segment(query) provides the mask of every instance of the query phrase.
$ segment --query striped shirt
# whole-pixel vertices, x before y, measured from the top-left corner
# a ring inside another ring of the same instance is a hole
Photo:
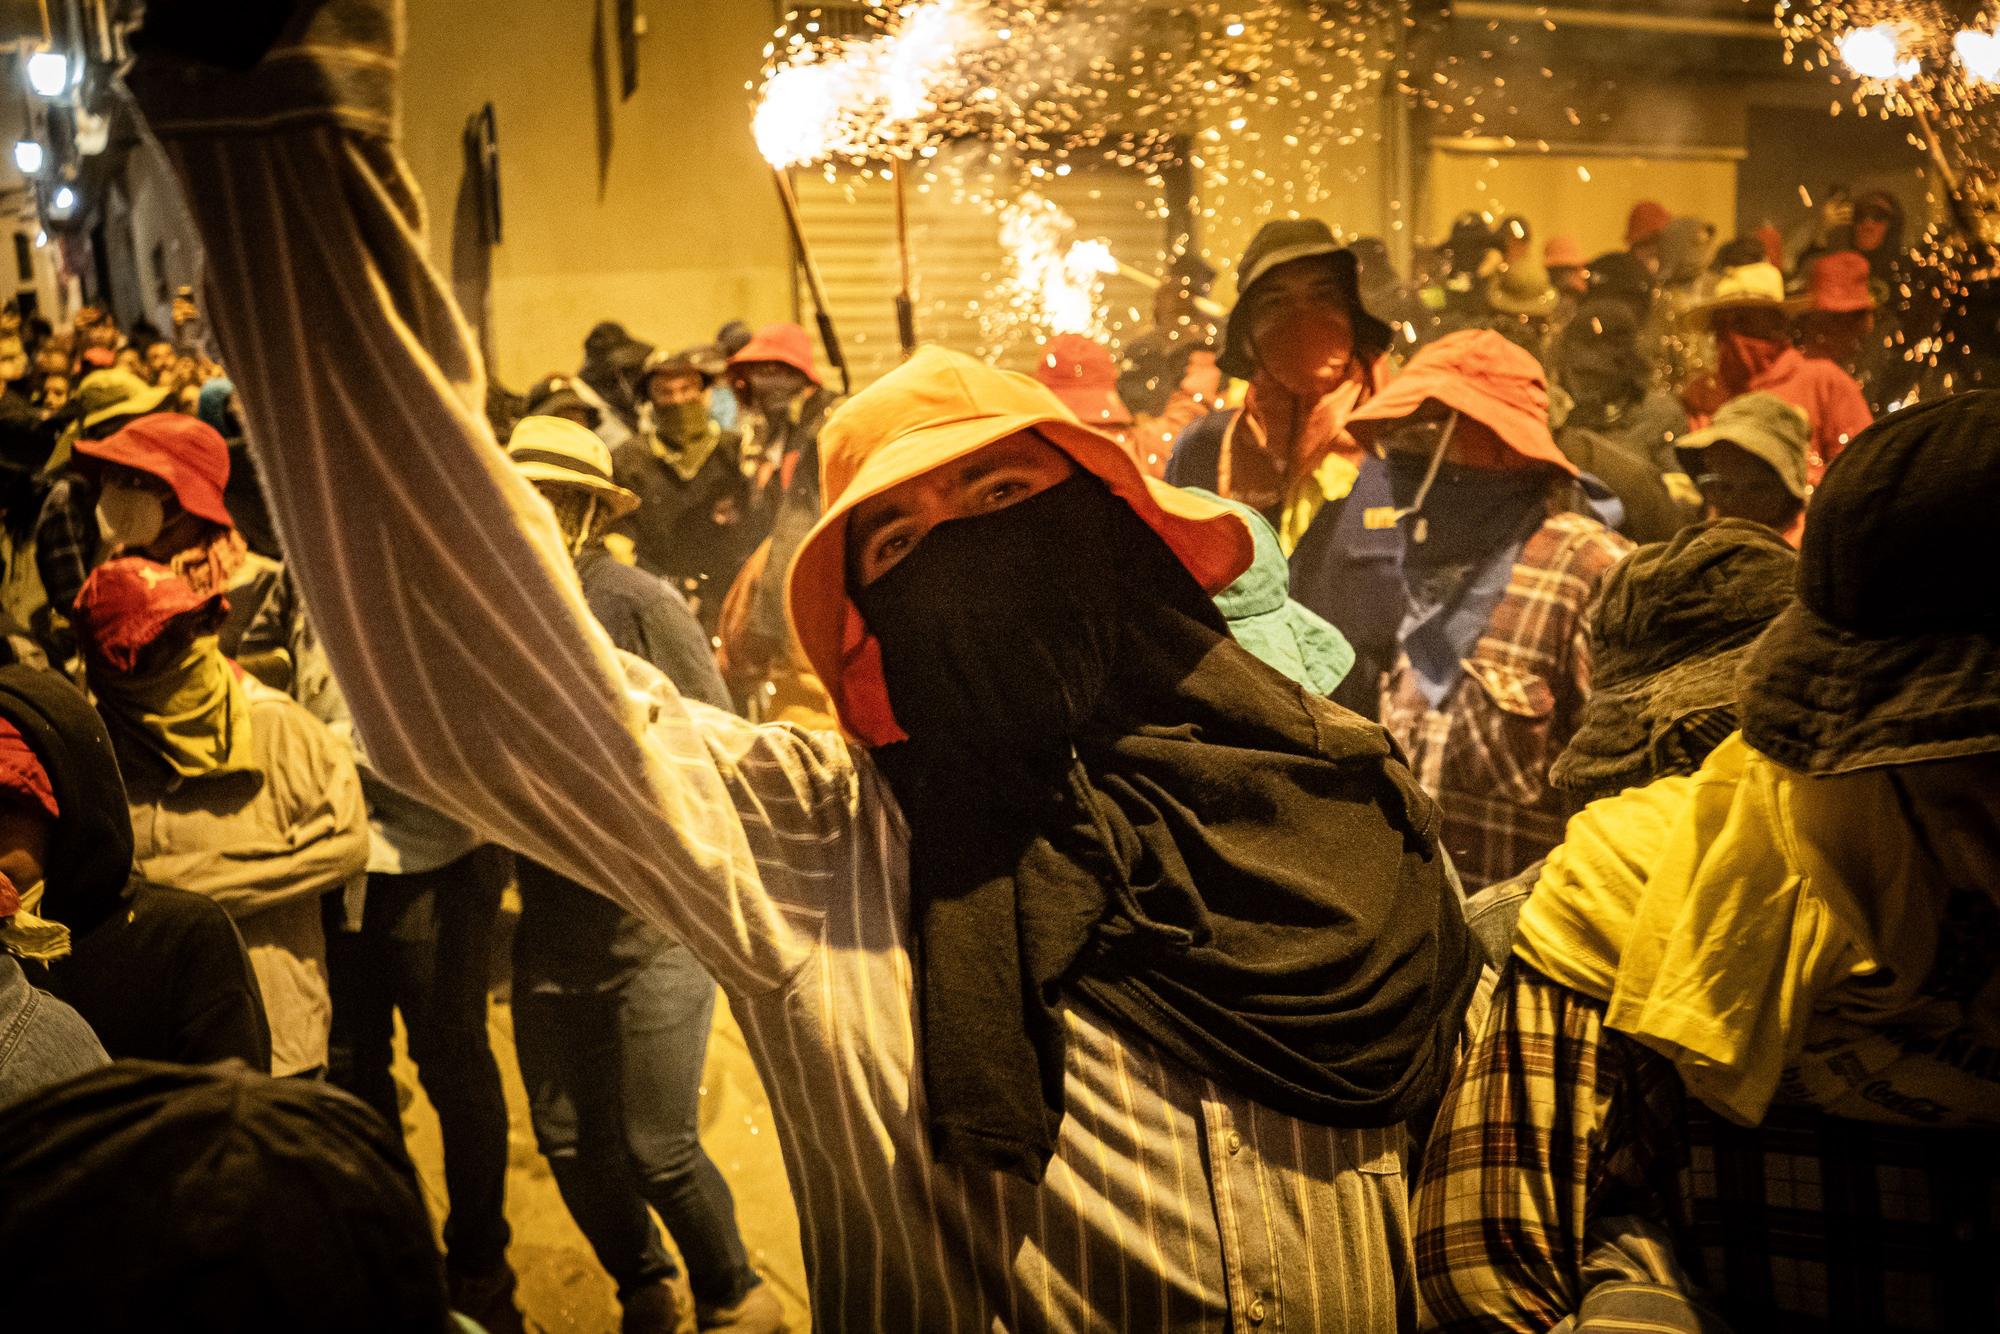
[[[1069,1008],[1065,1125],[1043,1184],[937,1164],[929,1152],[915,1038],[905,825],[873,765],[834,734],[752,724],[680,698],[653,667],[616,654],[586,610],[548,508],[510,467],[479,415],[483,379],[465,327],[422,252],[410,184],[390,146],[323,121],[241,136],[205,129],[165,139],[206,247],[212,320],[236,384],[286,551],[375,766],[386,778],[483,833],[608,896],[684,941],[728,993],[769,1094],[801,1220],[815,1319],[822,1330],[1393,1330],[1413,1317],[1404,1130],[1340,1131],[1298,1123],[1203,1080],[1079,1005]]]

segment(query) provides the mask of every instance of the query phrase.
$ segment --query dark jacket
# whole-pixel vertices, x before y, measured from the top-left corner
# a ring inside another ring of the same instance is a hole
[[[1696,517],[1676,504],[1656,466],[1649,460],[1603,436],[1583,428],[1566,426],[1555,433],[1557,444],[1573,464],[1604,483],[1621,503],[1625,514],[1614,529],[1640,545],[1667,540]]]
[[[523,913],[515,937],[515,986],[521,990],[550,992],[595,991],[613,988],[633,966],[648,961],[673,944],[667,936],[600,895],[525,858],[517,866]],[[577,569],[586,601],[617,647],[659,667],[684,697],[727,710],[731,703],[711,653],[707,636],[679,596],[667,584],[594,548],[578,558]]]
[[[144,1059],[196,1065],[237,1058],[261,1073],[271,1068],[271,1037],[261,993],[240,935],[222,907],[199,893],[162,887],[137,888],[119,914],[73,942],[73,953],[48,970],[48,987],[90,1019],[107,1052],[119,1059]]]
[[[689,482],[654,454],[645,438],[636,436],[613,450],[614,480],[640,496],[641,506],[615,529],[632,541],[637,564],[647,573],[669,581],[694,603],[701,622],[712,634],[724,596],[749,553],[745,535],[751,533],[748,486],[741,470],[741,435],[725,430],[712,452]]]

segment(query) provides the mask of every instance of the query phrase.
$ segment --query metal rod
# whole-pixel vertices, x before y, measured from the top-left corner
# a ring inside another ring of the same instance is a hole
[[[1150,274],[1122,261],[1115,261],[1118,276],[1156,291],[1165,284],[1165,279]],[[1193,297],[1193,304],[1201,313],[1220,320],[1228,315],[1227,308],[1207,297]]]
[[[906,187],[901,156],[891,156],[888,169],[892,188],[895,238],[899,268],[899,285],[895,298],[895,305],[900,346],[903,357],[907,359],[916,349],[916,333],[912,289],[912,260],[908,230]]]
[[[1984,234],[1977,214],[1964,193],[1962,178],[1945,153],[1939,136],[1928,112],[1922,102],[1911,97],[1910,104],[1924,138],[1927,150],[1946,190],[1948,206],[1956,223],[1970,246],[1991,250],[1992,244]]]
[[[843,395],[851,393],[851,379],[848,366],[834,327],[820,272],[803,230],[797,198],[786,171],[774,168],[773,174],[798,259],[806,277],[807,286],[815,307],[817,328],[828,360],[840,373]]]

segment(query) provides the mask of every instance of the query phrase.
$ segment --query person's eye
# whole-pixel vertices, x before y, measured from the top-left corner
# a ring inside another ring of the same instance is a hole
[[[994,483],[989,488],[987,494],[987,502],[990,506],[997,507],[1005,505],[1022,498],[1028,488],[1026,484],[1017,480],[1007,480]]]
[[[895,533],[878,538],[870,554],[870,564],[876,567],[878,572],[899,560],[907,553],[912,544],[907,534]]]

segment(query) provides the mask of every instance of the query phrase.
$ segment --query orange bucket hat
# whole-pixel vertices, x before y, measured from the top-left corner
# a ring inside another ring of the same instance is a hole
[[[1390,424],[1416,414],[1428,401],[1435,401],[1489,428],[1521,461],[1552,466],[1574,477],[1579,471],[1555,443],[1549,424],[1549,396],[1544,369],[1533,355],[1494,330],[1468,329],[1447,335],[1421,349],[1386,388],[1355,410],[1347,420],[1347,429],[1366,445]]]
[[[959,353],[929,345],[835,410],[820,433],[825,511],[800,548],[788,575],[787,601],[793,632],[830,696],[844,731],[866,746],[886,745],[905,738],[890,708],[877,642],[848,594],[845,537],[850,514],[861,502],[1008,437],[1029,431],[1057,448],[1123,500],[1160,536],[1202,587],[1213,595],[1233,582],[1252,563],[1254,539],[1242,518],[1221,504],[1146,477],[1118,443],[1080,424],[1051,391],[1028,376],[999,370]]]

